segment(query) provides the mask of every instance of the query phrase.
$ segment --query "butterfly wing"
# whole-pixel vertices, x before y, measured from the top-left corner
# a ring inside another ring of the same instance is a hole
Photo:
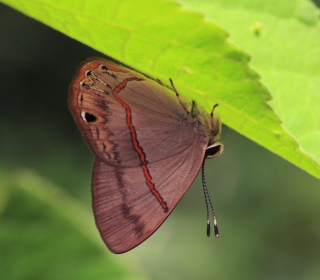
[[[93,168],[92,186],[93,206],[97,226],[104,241],[111,251],[117,253],[123,253],[138,245],[155,232],[158,227],[164,222],[193,181],[198,173],[204,158],[204,154],[209,140],[208,132],[209,128],[198,120],[191,117],[183,108],[173,92],[146,78],[134,72],[124,73],[114,70],[110,71],[114,76],[96,78],[93,84],[83,79],[90,87],[83,87],[79,90],[75,89],[71,98],[76,99],[81,105],[74,106],[73,110],[81,117],[75,118],[85,139],[96,156]],[[99,79],[107,80],[110,88],[106,85],[98,85]],[[120,89],[119,82],[127,80]],[[128,80],[134,76],[138,79]],[[129,75],[121,78],[121,75]]]

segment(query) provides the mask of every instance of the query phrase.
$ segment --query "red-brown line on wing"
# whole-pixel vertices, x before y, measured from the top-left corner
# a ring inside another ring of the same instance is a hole
[[[168,209],[168,208],[167,204],[156,189],[149,171],[145,154],[137,139],[137,134],[134,126],[132,122],[132,114],[130,106],[121,99],[117,94],[123,89],[124,89],[128,82],[133,81],[140,81],[144,79],[136,77],[132,77],[126,79],[116,87],[113,93],[114,96],[119,102],[126,110],[127,119],[127,123],[129,127],[133,141],[134,147],[138,154],[139,154],[142,165],[143,171],[147,181],[147,183],[151,191],[163,208],[166,213]]]

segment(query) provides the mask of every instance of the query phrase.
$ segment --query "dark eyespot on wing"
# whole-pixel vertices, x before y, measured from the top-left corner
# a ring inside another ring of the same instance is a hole
[[[88,122],[93,122],[97,121],[97,117],[94,115],[87,112],[83,113],[85,114],[82,114],[83,119]]]

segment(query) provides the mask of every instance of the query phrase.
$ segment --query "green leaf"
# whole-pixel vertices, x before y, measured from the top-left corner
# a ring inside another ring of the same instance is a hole
[[[250,53],[253,58],[251,63],[254,68],[258,70],[263,78],[263,82],[271,91],[272,99],[269,103],[281,120],[284,128],[296,141],[300,150],[295,155],[306,153],[305,158],[314,159],[319,165],[320,157],[319,141],[320,135],[320,71],[320,34],[319,11],[311,1],[271,0],[263,2],[252,0],[237,1],[209,0],[198,1],[194,0],[183,0],[182,4],[183,8],[201,13],[208,19],[219,23],[229,31],[234,41]]]
[[[0,260],[1,274],[7,279],[120,279],[143,279],[141,275],[135,275],[134,271],[130,268],[125,269],[125,265],[114,259],[114,255],[106,253],[107,251],[93,225],[92,215],[78,202],[49,181],[28,170],[21,170],[13,172],[0,172],[1,190],[0,212],[1,216],[0,239],[0,249],[2,256]]]
[[[229,1],[184,1],[182,6],[175,3],[161,0],[145,1],[140,0],[108,1],[36,1],[3,0],[3,2],[44,23],[108,55],[155,78],[159,78],[165,83],[171,76],[181,94],[196,100],[209,111],[215,103],[220,103],[219,111],[225,124],[284,158],[315,176],[320,178],[319,152],[316,148],[316,138],[319,134],[319,115],[317,111],[318,72],[319,54],[319,26],[316,9],[308,2],[295,0],[268,1],[264,2],[251,0],[237,2]],[[231,31],[233,41],[240,45],[250,36],[252,44],[252,50],[256,50],[254,64],[255,68],[260,69],[265,83],[272,91],[272,97],[264,85],[260,83],[259,75],[248,66],[250,58],[244,51],[227,41],[227,33],[213,22],[222,22]]]

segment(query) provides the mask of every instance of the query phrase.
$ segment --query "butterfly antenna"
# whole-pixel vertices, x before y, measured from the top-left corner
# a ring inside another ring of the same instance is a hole
[[[220,237],[218,227],[217,220],[215,214],[214,208],[209,194],[207,186],[206,187],[205,170],[204,172],[205,160],[202,165],[202,182],[205,199],[207,212],[207,236],[210,237],[211,233],[210,214],[209,206],[210,206],[213,217],[213,222],[215,235],[218,239]]]

